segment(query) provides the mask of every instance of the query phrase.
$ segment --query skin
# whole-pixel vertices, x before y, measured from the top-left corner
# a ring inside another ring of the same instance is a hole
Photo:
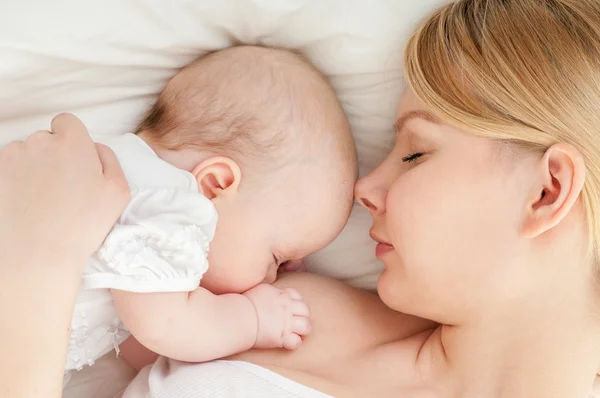
[[[191,362],[202,362],[245,351],[253,347],[297,349],[302,343],[302,338],[310,332],[309,310],[295,289],[279,289],[269,284],[275,281],[279,267],[297,269],[302,258],[328,245],[342,230],[350,211],[355,168],[350,160],[354,157],[324,156],[322,161],[305,162],[306,148],[290,147],[279,148],[285,162],[263,178],[244,179],[254,171],[242,167],[233,159],[194,149],[168,151],[157,146],[153,148],[160,157],[179,168],[189,171],[196,179],[200,192],[212,201],[219,216],[216,232],[209,251],[209,269],[202,279],[200,287],[192,292],[160,293],[137,293],[113,290],[114,304],[120,317],[136,339],[151,350],[165,356]],[[137,355],[129,355],[125,344],[124,355],[135,365]]]
[[[587,234],[581,196],[585,173],[584,161],[577,150],[564,142],[537,153],[516,150],[443,124],[423,112],[427,110],[410,91],[403,98],[398,112],[400,129],[395,149],[377,169],[356,184],[356,197],[373,215],[372,237],[380,242],[376,253],[386,266],[378,284],[380,299],[322,277],[300,274],[275,282],[281,287],[294,286],[312,308],[313,332],[300,349],[294,352],[252,351],[233,357],[263,366],[300,383],[334,396],[511,398],[546,397],[585,397],[591,392],[600,356],[599,320],[597,314],[597,289],[587,251]]]
[[[352,203],[352,189],[356,178],[355,149],[346,118],[335,94],[324,77],[302,58],[288,51],[252,46],[237,46],[202,57],[179,72],[168,82],[157,103],[167,110],[163,130],[142,129],[139,134],[163,160],[195,175],[202,194],[211,199],[219,215],[217,230],[209,252],[209,269],[202,279],[202,286],[215,294],[242,293],[262,282],[272,283],[276,278],[278,268],[286,262],[298,260],[330,243],[345,225]],[[226,122],[229,117],[244,121],[234,129]],[[211,142],[222,140],[234,133],[229,143],[217,145]],[[252,142],[246,143],[244,135],[249,135]]]
[[[268,176],[249,185],[240,186],[244,174],[231,159],[210,157],[193,169],[203,193],[213,201],[219,215],[216,233],[209,252],[209,268],[200,284],[216,294],[229,293],[242,293],[261,283],[271,283],[276,280],[279,267],[291,261],[297,261],[329,244],[341,231],[346,222],[351,206],[353,171],[348,164],[341,176],[343,183],[335,185],[331,183],[337,176],[329,168],[328,161],[307,165],[296,159],[302,155],[289,151],[289,159],[283,167],[269,172]],[[231,185],[226,187],[228,181],[233,181]]]
[[[598,320],[594,314],[597,293],[590,263],[586,256],[587,237],[581,196],[585,173],[583,159],[577,150],[568,144],[553,145],[544,153],[516,152],[495,142],[422,118],[412,118],[401,127],[396,148],[378,169],[357,184],[356,195],[375,217],[371,234],[381,243],[378,255],[387,266],[377,285],[382,300],[393,309],[434,320],[442,324],[425,343],[416,364],[424,380],[438,396],[550,397],[585,396],[591,388],[599,358]],[[413,111],[428,111],[409,91],[400,105],[399,119]],[[424,153],[409,163],[405,157],[415,153]]]
[[[119,163],[110,149],[93,143],[82,122],[71,114],[62,114],[52,120],[51,131],[39,131],[24,141],[11,143],[0,151],[0,252],[0,318],[2,325],[0,332],[0,396],[14,398],[39,396],[48,397],[61,397],[62,381],[71,317],[83,266],[88,258],[100,245],[129,200],[129,191]]]
[[[201,58],[186,67],[169,81],[160,97],[172,120],[182,125],[193,124],[196,136],[185,133],[169,132],[160,143],[155,132],[142,130],[141,135],[162,159],[194,175],[203,194],[213,201],[219,216],[217,230],[209,251],[209,269],[202,279],[202,286],[215,294],[242,293],[261,283],[272,283],[276,278],[278,268],[287,262],[299,260],[330,243],[346,224],[352,202],[352,191],[356,176],[355,149],[345,116],[333,90],[322,76],[307,61],[287,51],[253,46],[236,46]],[[235,140],[221,148],[214,148],[202,141],[203,134],[214,130],[212,119],[227,119],[222,114],[232,113],[256,120],[245,127],[258,148],[269,148],[258,156],[251,150],[245,152]],[[189,142],[199,144],[191,147],[183,145],[174,150],[164,142]]]

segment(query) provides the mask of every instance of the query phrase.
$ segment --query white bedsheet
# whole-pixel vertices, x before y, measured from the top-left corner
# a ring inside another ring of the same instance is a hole
[[[167,80],[183,66],[204,53],[240,42],[271,45],[301,50],[331,79],[349,117],[357,142],[361,175],[370,170],[384,157],[393,141],[392,123],[402,87],[401,72],[401,49],[419,20],[444,0],[156,0],[3,0],[0,5],[0,88],[0,145],[48,126],[52,116],[59,112],[70,111],[81,117],[92,132],[100,134],[119,134],[131,131]],[[367,235],[370,218],[366,212],[357,209],[342,235],[329,247],[306,261],[312,270],[327,274],[361,287],[374,288],[381,264],[374,257],[374,244]]]
[[[171,398],[213,398],[217,397],[228,398],[334,398],[325,394],[291,380],[269,370],[247,362],[221,360],[196,364],[187,364],[162,357],[151,367],[144,368],[127,389],[123,398],[158,398],[167,396]]]
[[[122,358],[117,359],[115,352],[113,351],[97,361],[92,367],[88,367],[78,372],[72,372],[71,377],[63,393],[63,398],[120,398],[131,380],[135,377],[136,373],[134,369],[127,364]]]

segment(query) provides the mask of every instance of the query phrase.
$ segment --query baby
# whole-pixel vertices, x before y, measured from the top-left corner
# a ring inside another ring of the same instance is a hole
[[[281,267],[296,268],[303,257],[326,246],[337,236],[345,224],[351,208],[353,185],[357,173],[354,143],[344,113],[331,87],[317,70],[295,54],[281,50],[244,46],[209,54],[185,68],[169,82],[136,133],[98,140],[114,149],[132,190],[130,203],[99,250],[86,266],[73,318],[66,370],[79,369],[122,343],[131,334],[148,349],[181,361],[201,362],[233,354],[252,348],[297,348],[310,329],[309,312],[300,295],[292,290],[280,290],[271,285]]]

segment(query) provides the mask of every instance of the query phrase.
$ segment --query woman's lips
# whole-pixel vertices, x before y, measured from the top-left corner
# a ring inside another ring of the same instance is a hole
[[[386,254],[394,249],[392,245],[385,243],[381,243],[381,242],[377,244],[375,252],[377,258],[380,258]]]
[[[378,243],[376,247],[376,257],[379,258],[389,252],[394,250],[394,247],[390,244],[379,238],[373,233],[371,231],[370,236],[371,238]]]

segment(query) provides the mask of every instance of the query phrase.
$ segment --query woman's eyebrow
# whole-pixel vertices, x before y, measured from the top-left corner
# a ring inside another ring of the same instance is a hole
[[[395,124],[395,128],[397,133],[401,132],[406,122],[411,119],[416,118],[420,118],[433,123],[440,124],[439,120],[431,113],[423,110],[416,110],[410,111],[405,113],[398,118]]]

